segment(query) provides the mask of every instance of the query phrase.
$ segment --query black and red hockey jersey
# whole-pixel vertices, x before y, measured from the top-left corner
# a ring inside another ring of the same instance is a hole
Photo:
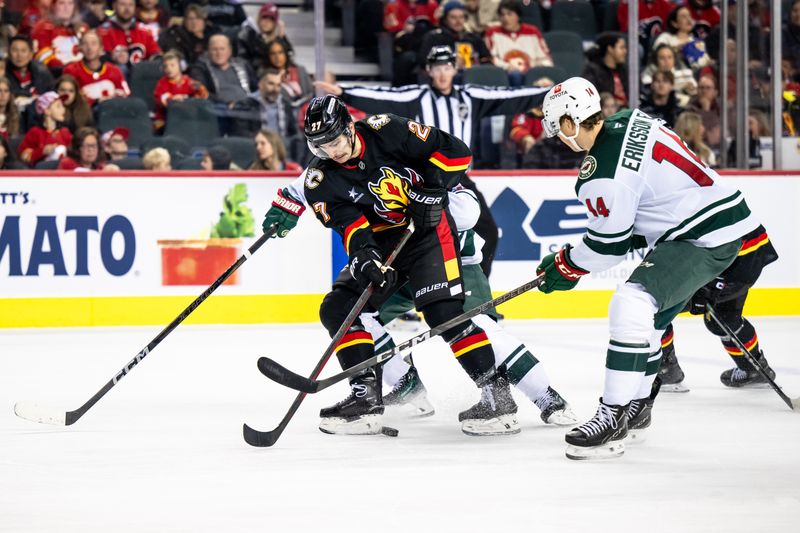
[[[355,131],[362,145],[361,154],[342,165],[330,160],[314,159],[304,173],[304,190],[306,201],[321,222],[341,235],[347,254],[368,244],[374,245],[373,233],[407,226],[408,192],[412,185],[428,188],[450,188],[457,184],[471,163],[471,151],[461,140],[436,128],[391,114],[383,114],[369,117],[355,123]]]

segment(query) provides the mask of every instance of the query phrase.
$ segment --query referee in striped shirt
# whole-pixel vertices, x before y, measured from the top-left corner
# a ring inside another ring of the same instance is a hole
[[[434,46],[426,58],[426,69],[431,79],[430,84],[405,86],[396,88],[343,87],[325,82],[315,82],[316,87],[328,93],[340,96],[343,101],[369,114],[390,113],[413,119],[424,124],[434,126],[459,138],[472,149],[479,134],[480,122],[484,117],[513,115],[540,106],[549,88],[493,88],[477,85],[455,85],[456,59],[454,51],[449,46]],[[497,246],[498,229],[483,195],[476,188],[474,183],[466,175],[462,180],[465,186],[476,192],[481,206],[481,215],[474,229],[485,242],[481,266],[488,277]]]

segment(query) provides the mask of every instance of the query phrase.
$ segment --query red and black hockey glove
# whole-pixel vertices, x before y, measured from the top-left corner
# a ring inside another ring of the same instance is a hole
[[[408,193],[409,202],[407,210],[414,223],[417,228],[430,228],[435,227],[440,223],[447,198],[447,191],[443,188],[433,188],[429,189],[411,186]]]
[[[300,216],[305,209],[305,206],[289,194],[288,189],[284,188],[278,190],[270,208],[266,214],[262,226],[263,231],[267,232],[272,225],[277,224],[276,235],[281,238],[285,237],[297,224]]]
[[[384,266],[382,255],[378,249],[370,246],[366,246],[356,251],[350,256],[349,267],[350,274],[359,284],[362,288],[366,288],[371,282],[376,293],[384,294],[391,290],[397,282],[397,273],[393,268]]]
[[[537,287],[542,293],[549,293],[555,291],[564,291],[569,290],[575,287],[582,276],[588,274],[588,271],[583,270],[578,267],[570,260],[569,253],[572,246],[568,244],[556,253],[552,253],[543,258],[536,270],[538,275],[544,274],[544,281]]]

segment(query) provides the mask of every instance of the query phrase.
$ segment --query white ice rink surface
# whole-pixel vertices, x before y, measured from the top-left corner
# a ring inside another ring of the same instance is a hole
[[[243,421],[263,431],[275,427],[295,395],[266,379],[254,367],[259,355],[269,355],[304,375],[315,365],[328,341],[320,326],[215,327],[181,326],[73,427],[43,426],[14,417],[13,402],[27,398],[67,409],[77,409],[159,332],[160,327],[0,331],[0,532],[224,532],[237,531],[492,532],[786,532],[800,532],[800,414],[793,414],[772,390],[726,390],[718,381],[719,373],[731,364],[716,338],[707,333],[697,318],[680,318],[676,323],[676,344],[691,393],[660,395],[646,443],[629,447],[621,459],[578,463],[564,458],[564,429],[543,425],[534,406],[517,394],[523,432],[513,437],[473,438],[462,435],[456,414],[479,396],[441,341],[430,342],[414,355],[437,412],[433,418],[415,421],[392,417],[391,424],[400,430],[399,438],[330,436],[317,431],[317,410],[346,396],[346,386],[337,386],[309,397],[274,448],[252,449],[240,437]],[[594,413],[602,385],[606,338],[606,320],[506,322],[507,327],[527,341],[546,366],[554,386],[570,401],[582,422]],[[789,396],[800,396],[800,360],[797,352],[800,318],[763,318],[754,320],[768,358]]]

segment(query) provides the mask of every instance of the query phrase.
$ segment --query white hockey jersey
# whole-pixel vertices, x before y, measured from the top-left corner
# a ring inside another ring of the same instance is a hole
[[[590,272],[605,270],[620,262],[635,243],[645,240],[649,249],[665,241],[682,240],[704,248],[719,246],[739,239],[759,226],[759,222],[751,213],[741,192],[719,183],[719,175],[704,163],[663,123],[638,110],[626,110],[607,118],[595,143],[582,163],[575,188],[579,199],[588,208],[589,224],[582,242],[571,251],[570,258],[575,265]]]

